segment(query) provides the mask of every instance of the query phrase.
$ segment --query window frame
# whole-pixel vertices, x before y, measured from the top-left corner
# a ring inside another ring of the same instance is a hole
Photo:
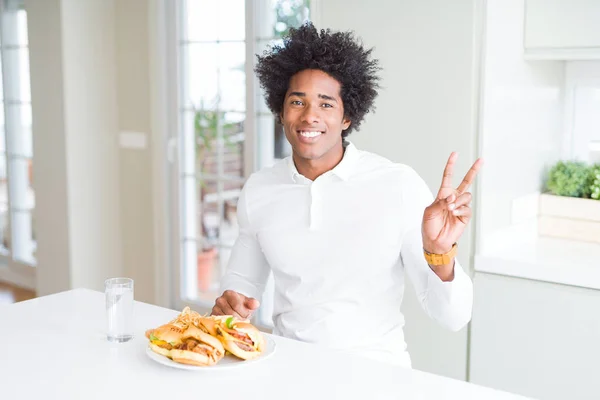
[[[21,84],[22,77],[20,73],[23,67],[19,62],[19,54],[8,54],[8,51],[25,50],[29,59],[29,43],[20,44],[18,38],[18,23],[16,10],[24,10],[24,0],[2,0],[0,4],[0,44],[2,83],[2,96],[4,119],[4,130],[7,195],[7,233],[10,237],[11,248],[6,250],[3,246],[0,250],[0,279],[28,289],[35,290],[36,274],[36,260],[33,254],[35,242],[32,237],[27,239],[27,234],[31,235],[33,231],[32,223],[35,207],[34,203],[28,208],[28,166],[23,176],[23,168],[13,169],[13,160],[25,161],[26,166],[33,163],[33,155],[18,154],[24,150],[23,136],[18,134],[20,129],[28,129],[32,128],[22,125],[22,107],[29,105],[31,111],[31,100],[21,99]],[[27,213],[26,224],[15,224],[14,217],[15,212]],[[30,258],[19,255],[25,251],[28,240],[32,253]],[[14,110],[10,107],[18,106],[19,110]]]

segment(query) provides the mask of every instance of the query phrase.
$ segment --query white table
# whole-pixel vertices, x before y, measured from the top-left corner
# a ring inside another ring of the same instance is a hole
[[[105,338],[105,309],[103,293],[82,289],[78,289],[0,307],[0,398],[5,399],[159,399],[163,400],[174,399],[337,399],[518,399],[522,397],[418,371],[395,367],[354,356],[342,354],[313,345],[273,336],[277,344],[276,352],[270,357],[260,362],[234,369],[187,371],[164,366],[150,359],[145,352],[147,344],[144,332],[147,328],[159,326],[174,317],[179,312],[136,301],[135,308],[136,338],[128,343],[118,344],[108,343]]]

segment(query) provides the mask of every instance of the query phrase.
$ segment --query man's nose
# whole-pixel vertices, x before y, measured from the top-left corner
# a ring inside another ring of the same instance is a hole
[[[305,108],[303,113],[302,116],[302,121],[311,124],[320,122],[320,120],[319,111],[317,107],[311,106],[310,105]]]

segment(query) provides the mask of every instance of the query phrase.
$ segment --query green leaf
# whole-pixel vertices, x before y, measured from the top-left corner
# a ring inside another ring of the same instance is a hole
[[[588,189],[590,193],[590,197],[596,200],[600,200],[600,164],[596,164],[591,166],[590,170],[589,179],[589,187]]]
[[[151,341],[154,341],[159,340],[156,336],[151,333],[149,337]]]
[[[233,316],[228,318],[227,318],[226,322],[226,326],[230,329],[234,328],[233,327],[234,318]]]
[[[574,197],[589,197],[591,191],[590,184],[591,172],[589,168],[585,163],[577,161],[559,161],[551,168],[546,185],[549,191],[555,195]]]

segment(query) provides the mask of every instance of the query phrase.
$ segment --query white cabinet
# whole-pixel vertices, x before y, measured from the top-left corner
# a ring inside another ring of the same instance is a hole
[[[525,56],[529,59],[541,59],[564,60],[600,59],[600,0],[525,0],[525,29],[524,38]]]
[[[598,399],[600,391],[600,314],[600,291],[477,272],[474,278],[474,306],[471,330],[470,355],[470,382],[541,399]]]

